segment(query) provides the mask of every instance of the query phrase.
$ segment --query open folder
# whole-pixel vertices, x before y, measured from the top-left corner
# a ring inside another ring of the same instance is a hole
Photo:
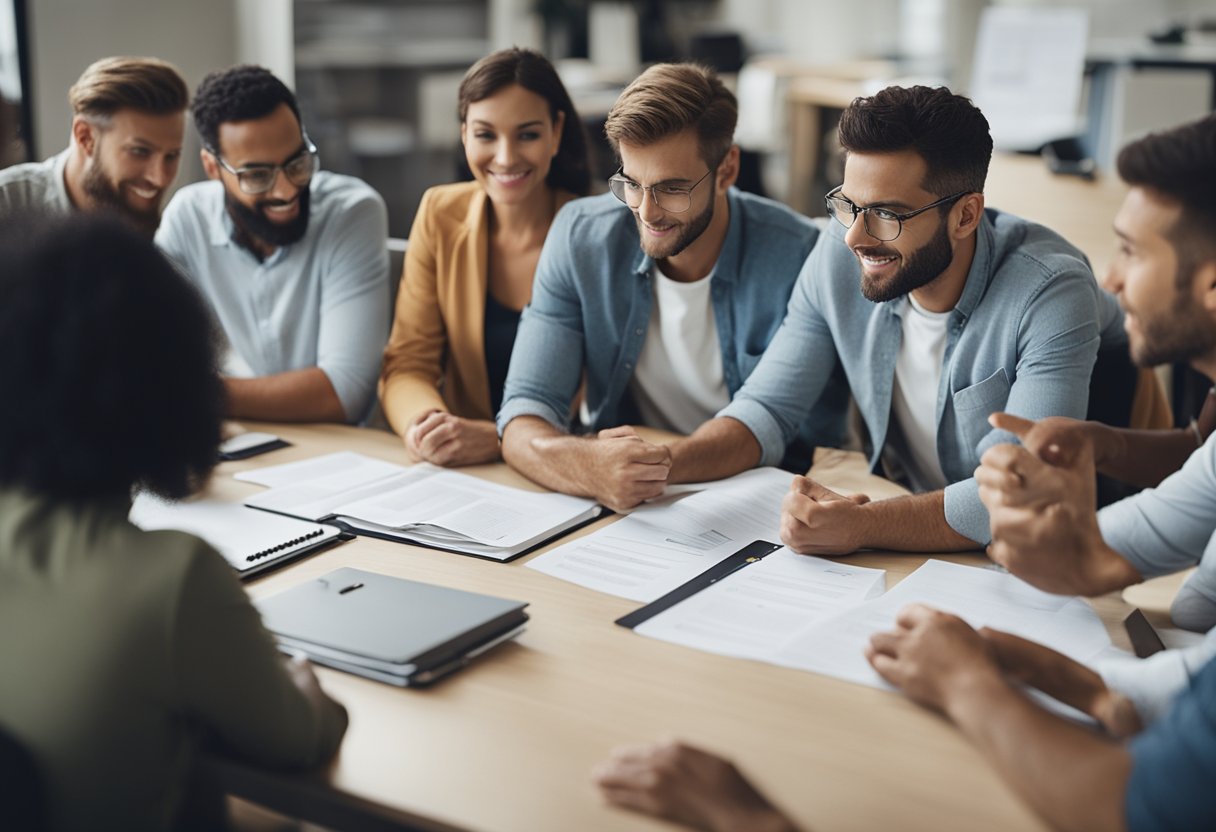
[[[245,505],[309,520],[332,522],[359,534],[417,544],[500,561],[508,560],[600,516],[603,509],[592,500],[508,487],[424,463],[407,467],[349,452],[340,452],[297,462],[239,473],[237,479],[270,487],[245,501]]]
[[[256,602],[266,628],[275,634],[284,652],[300,652],[320,664],[398,686],[426,685],[466,665],[472,658],[519,634],[528,618],[524,610],[526,603],[395,578],[351,568],[343,568]]]

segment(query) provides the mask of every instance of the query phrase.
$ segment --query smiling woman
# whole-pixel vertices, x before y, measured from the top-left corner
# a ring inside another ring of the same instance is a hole
[[[492,419],[499,406],[520,313],[531,297],[534,272],[547,232],[557,210],[574,196],[587,194],[590,182],[586,140],[580,120],[555,70],[543,56],[529,50],[509,49],[491,54],[470,68],[461,85],[458,104],[462,145],[475,182],[432,187],[423,197],[410,236],[392,333],[386,350],[380,388],[384,411],[391,425],[404,439],[408,456],[442,465],[476,464],[500,458],[498,436]]]

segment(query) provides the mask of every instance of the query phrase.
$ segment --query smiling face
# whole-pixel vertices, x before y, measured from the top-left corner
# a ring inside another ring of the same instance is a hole
[[[695,132],[690,129],[664,138],[646,146],[633,145],[623,141],[618,145],[622,164],[621,175],[642,186],[685,190],[691,187],[691,203],[686,211],[672,213],[655,204],[652,192],[647,191],[637,208],[631,209],[636,219],[642,250],[653,259],[662,260],[677,256],[700,238],[713,221],[716,198],[726,192],[721,177],[705,176],[709,169],[702,157]]]
[[[1179,257],[1169,234],[1181,215],[1181,206],[1146,188],[1132,187],[1115,219],[1118,249],[1104,282],[1107,289],[1116,294],[1125,313],[1124,321],[1133,361],[1142,367],[1174,362],[1188,362],[1216,354],[1216,323],[1205,304],[1216,263],[1201,264],[1179,284]]]
[[[902,231],[894,241],[880,241],[866,231],[863,215],[859,215],[846,233],[845,242],[857,257],[861,267],[861,290],[866,298],[875,302],[894,300],[933,282],[950,266],[954,258],[954,250],[944,215],[936,208],[903,221]],[[881,207],[898,214],[916,210],[937,200],[943,195],[930,193],[921,187],[928,170],[924,158],[909,150],[892,153],[850,153],[847,159],[841,195],[860,207]]]
[[[204,151],[201,156],[208,176],[223,182],[227,208],[238,228],[251,238],[271,248],[298,241],[308,229],[309,186],[296,186],[280,169],[270,190],[259,194],[246,194],[240,188],[237,176],[224,169],[209,152]],[[300,123],[288,105],[282,104],[269,114],[259,119],[221,123],[218,131],[220,156],[234,170],[262,165],[283,165],[307,150]]]
[[[125,108],[113,114],[106,127],[86,122],[74,129],[81,138],[86,161],[82,171],[81,188],[96,206],[113,209],[146,233],[154,232],[159,223],[160,211],[165,192],[176,176],[180,161],[185,121],[185,112],[167,115],[152,115]]]
[[[559,150],[564,114],[559,112],[554,120],[547,100],[517,84],[511,84],[485,99],[470,103],[460,132],[469,168],[495,205],[517,205],[542,196],[547,198],[549,193],[546,181],[553,159]]]

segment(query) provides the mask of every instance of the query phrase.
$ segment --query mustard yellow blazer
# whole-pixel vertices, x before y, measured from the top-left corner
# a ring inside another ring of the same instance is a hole
[[[422,413],[437,408],[465,418],[492,420],[491,398],[484,354],[484,318],[488,283],[489,199],[476,181],[432,187],[423,194],[410,235],[389,340],[386,346],[379,389],[384,415],[399,435]],[[574,198],[573,194],[558,192],[557,207]]]

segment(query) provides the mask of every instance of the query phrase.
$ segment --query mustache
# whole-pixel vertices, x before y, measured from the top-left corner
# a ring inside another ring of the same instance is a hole
[[[290,200],[275,199],[261,200],[257,203],[258,207],[281,207],[290,205],[295,203],[299,199],[297,198]]]

